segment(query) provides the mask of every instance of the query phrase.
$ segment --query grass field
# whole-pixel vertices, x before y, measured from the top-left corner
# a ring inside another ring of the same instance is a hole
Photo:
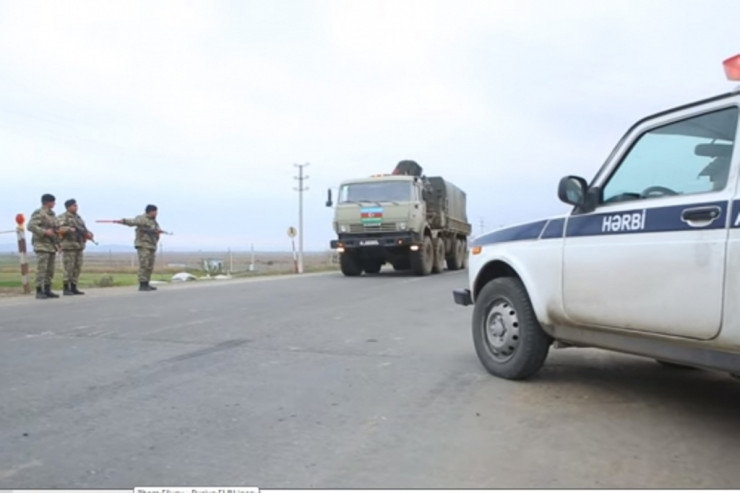
[[[152,281],[170,281],[174,274],[184,272],[200,277],[208,275],[204,265],[204,260],[213,258],[221,262],[222,270],[212,270],[211,274],[229,274],[235,277],[243,277],[290,274],[294,272],[294,262],[291,253],[277,253],[263,252],[255,253],[254,269],[250,270],[251,252],[166,252],[157,256]],[[135,252],[130,253],[86,253],[79,284],[80,289],[95,287],[108,287],[136,285],[138,265]],[[20,277],[20,266],[17,254],[1,254],[0,259],[0,294],[7,295],[22,294],[22,285]],[[304,253],[304,273],[317,272],[339,269],[336,261],[331,252],[313,253]],[[55,290],[60,290],[62,285],[62,257],[58,254],[56,264],[56,272],[53,285]],[[35,272],[35,255],[29,254],[29,271],[30,283],[33,291]]]

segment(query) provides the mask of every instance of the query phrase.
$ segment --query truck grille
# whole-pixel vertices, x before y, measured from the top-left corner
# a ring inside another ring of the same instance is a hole
[[[392,232],[397,232],[397,227],[395,222],[388,222],[374,225],[350,224],[349,229],[349,233],[371,233]]]

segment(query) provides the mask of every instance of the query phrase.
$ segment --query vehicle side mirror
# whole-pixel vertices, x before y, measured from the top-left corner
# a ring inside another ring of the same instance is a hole
[[[564,203],[579,207],[585,204],[587,195],[588,184],[582,177],[576,176],[566,176],[560,180],[558,191],[558,197]]]
[[[332,200],[332,196],[331,189],[328,189],[327,194],[328,192],[327,198],[326,207],[332,207],[333,203]]]

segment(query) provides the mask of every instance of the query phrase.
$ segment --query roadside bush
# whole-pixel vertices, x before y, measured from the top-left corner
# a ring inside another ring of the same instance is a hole
[[[110,275],[104,275],[98,280],[97,285],[100,287],[113,287],[114,285],[114,280],[112,276]]]

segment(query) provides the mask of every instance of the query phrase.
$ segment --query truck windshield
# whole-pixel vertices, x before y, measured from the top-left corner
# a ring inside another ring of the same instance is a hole
[[[412,187],[411,183],[404,181],[380,181],[378,182],[358,183],[345,185],[341,187],[339,198],[339,203],[368,202],[391,202],[408,201],[412,200]]]

